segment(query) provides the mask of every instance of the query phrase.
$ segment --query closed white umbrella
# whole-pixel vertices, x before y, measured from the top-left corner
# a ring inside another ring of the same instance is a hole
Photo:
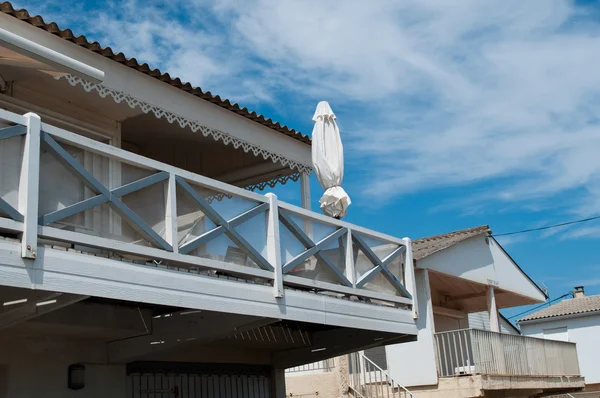
[[[320,207],[325,214],[339,219],[344,217],[351,202],[350,198],[341,186],[344,172],[344,157],[342,144],[339,130],[336,121],[336,117],[327,101],[321,101],[317,106],[313,119],[315,123],[312,135],[312,159],[314,171],[319,182],[325,191],[320,201]]]

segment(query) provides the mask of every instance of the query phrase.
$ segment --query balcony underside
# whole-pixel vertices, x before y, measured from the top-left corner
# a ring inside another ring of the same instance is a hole
[[[91,296],[136,303],[143,303],[176,308],[208,311],[223,316],[244,319],[244,324],[266,319],[270,321],[289,321],[329,330],[321,344],[316,340],[308,346],[295,348],[296,360],[288,355],[281,358],[286,367],[321,359],[369,346],[395,341],[410,340],[416,333],[411,311],[394,307],[374,305],[290,288],[286,288],[285,297],[278,299],[273,297],[273,286],[238,281],[230,278],[204,275],[188,272],[146,266],[83,253],[62,248],[39,247],[36,261],[22,259],[20,255],[20,242],[12,239],[0,239],[0,273],[3,286],[26,289],[31,292],[38,291],[56,292],[85,297]],[[332,344],[349,335],[354,337],[346,344]]]

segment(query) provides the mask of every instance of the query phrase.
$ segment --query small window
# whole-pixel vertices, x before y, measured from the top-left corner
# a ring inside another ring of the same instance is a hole
[[[564,341],[568,342],[569,341],[568,334],[568,328],[566,327],[561,327],[557,328],[553,328],[545,329],[543,331],[544,339],[560,341]]]

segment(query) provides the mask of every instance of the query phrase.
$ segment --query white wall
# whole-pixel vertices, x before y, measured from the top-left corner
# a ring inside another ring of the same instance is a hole
[[[126,371],[124,365],[104,365],[100,362],[104,360],[104,344],[85,342],[72,342],[41,337],[29,338],[13,338],[3,334],[0,338],[0,398],[36,398],[40,397],[53,398],[85,397],[90,398],[126,398]],[[67,388],[68,373],[68,365],[81,362],[86,368],[85,375],[86,387],[78,391],[74,391]]]
[[[447,316],[439,314],[434,314],[434,325],[435,333],[457,330],[468,328],[468,323],[467,316],[465,313],[465,317],[460,319],[456,317]]]
[[[483,312],[468,313],[468,327],[471,328],[486,330],[491,330],[490,323],[489,315],[487,311],[481,311]],[[500,323],[500,327],[501,333],[516,335],[520,334],[514,329],[514,328],[510,326],[509,321],[502,317],[499,317]]]
[[[577,343],[577,351],[581,373],[585,378],[586,384],[600,383],[600,367],[598,363],[600,356],[600,346],[599,342],[600,332],[600,315],[591,315],[572,318],[566,318],[547,322],[525,323],[520,325],[522,334],[533,337],[544,338],[544,330],[550,329],[563,328],[566,326],[568,341]],[[564,333],[552,334],[546,333],[546,339],[555,334],[557,340],[564,340]]]
[[[426,268],[486,285],[494,281],[500,289],[518,294],[541,302],[545,301],[544,295],[515,264],[494,239],[490,238],[487,244],[485,236],[477,236],[459,243],[451,247],[420,260],[418,264],[419,268]]]
[[[433,334],[433,316],[429,288],[429,284],[426,274],[426,270],[420,269],[415,269],[415,276],[419,314],[419,318],[417,321],[418,341],[386,346],[387,361],[389,374],[397,381],[406,386],[429,385],[437,384],[437,373],[434,349]]]

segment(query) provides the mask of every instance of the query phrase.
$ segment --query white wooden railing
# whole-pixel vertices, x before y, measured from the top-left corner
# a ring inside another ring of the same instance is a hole
[[[20,115],[0,109],[0,149],[9,154],[0,159],[0,230],[20,235],[22,244],[22,257],[35,259],[39,242],[61,242],[78,250],[106,254],[137,262],[148,262],[169,267],[195,269],[208,273],[218,273],[273,286],[275,297],[285,296],[285,286],[377,301],[414,310],[414,275],[410,238],[399,239],[369,230],[279,201],[274,194],[261,195],[159,162],[45,123],[35,114]]]
[[[437,367],[440,377],[449,377],[470,374],[501,375],[532,376],[579,376],[580,373],[575,343],[549,340],[506,334],[474,329],[465,329],[453,331],[435,333],[435,341],[437,357]]]

